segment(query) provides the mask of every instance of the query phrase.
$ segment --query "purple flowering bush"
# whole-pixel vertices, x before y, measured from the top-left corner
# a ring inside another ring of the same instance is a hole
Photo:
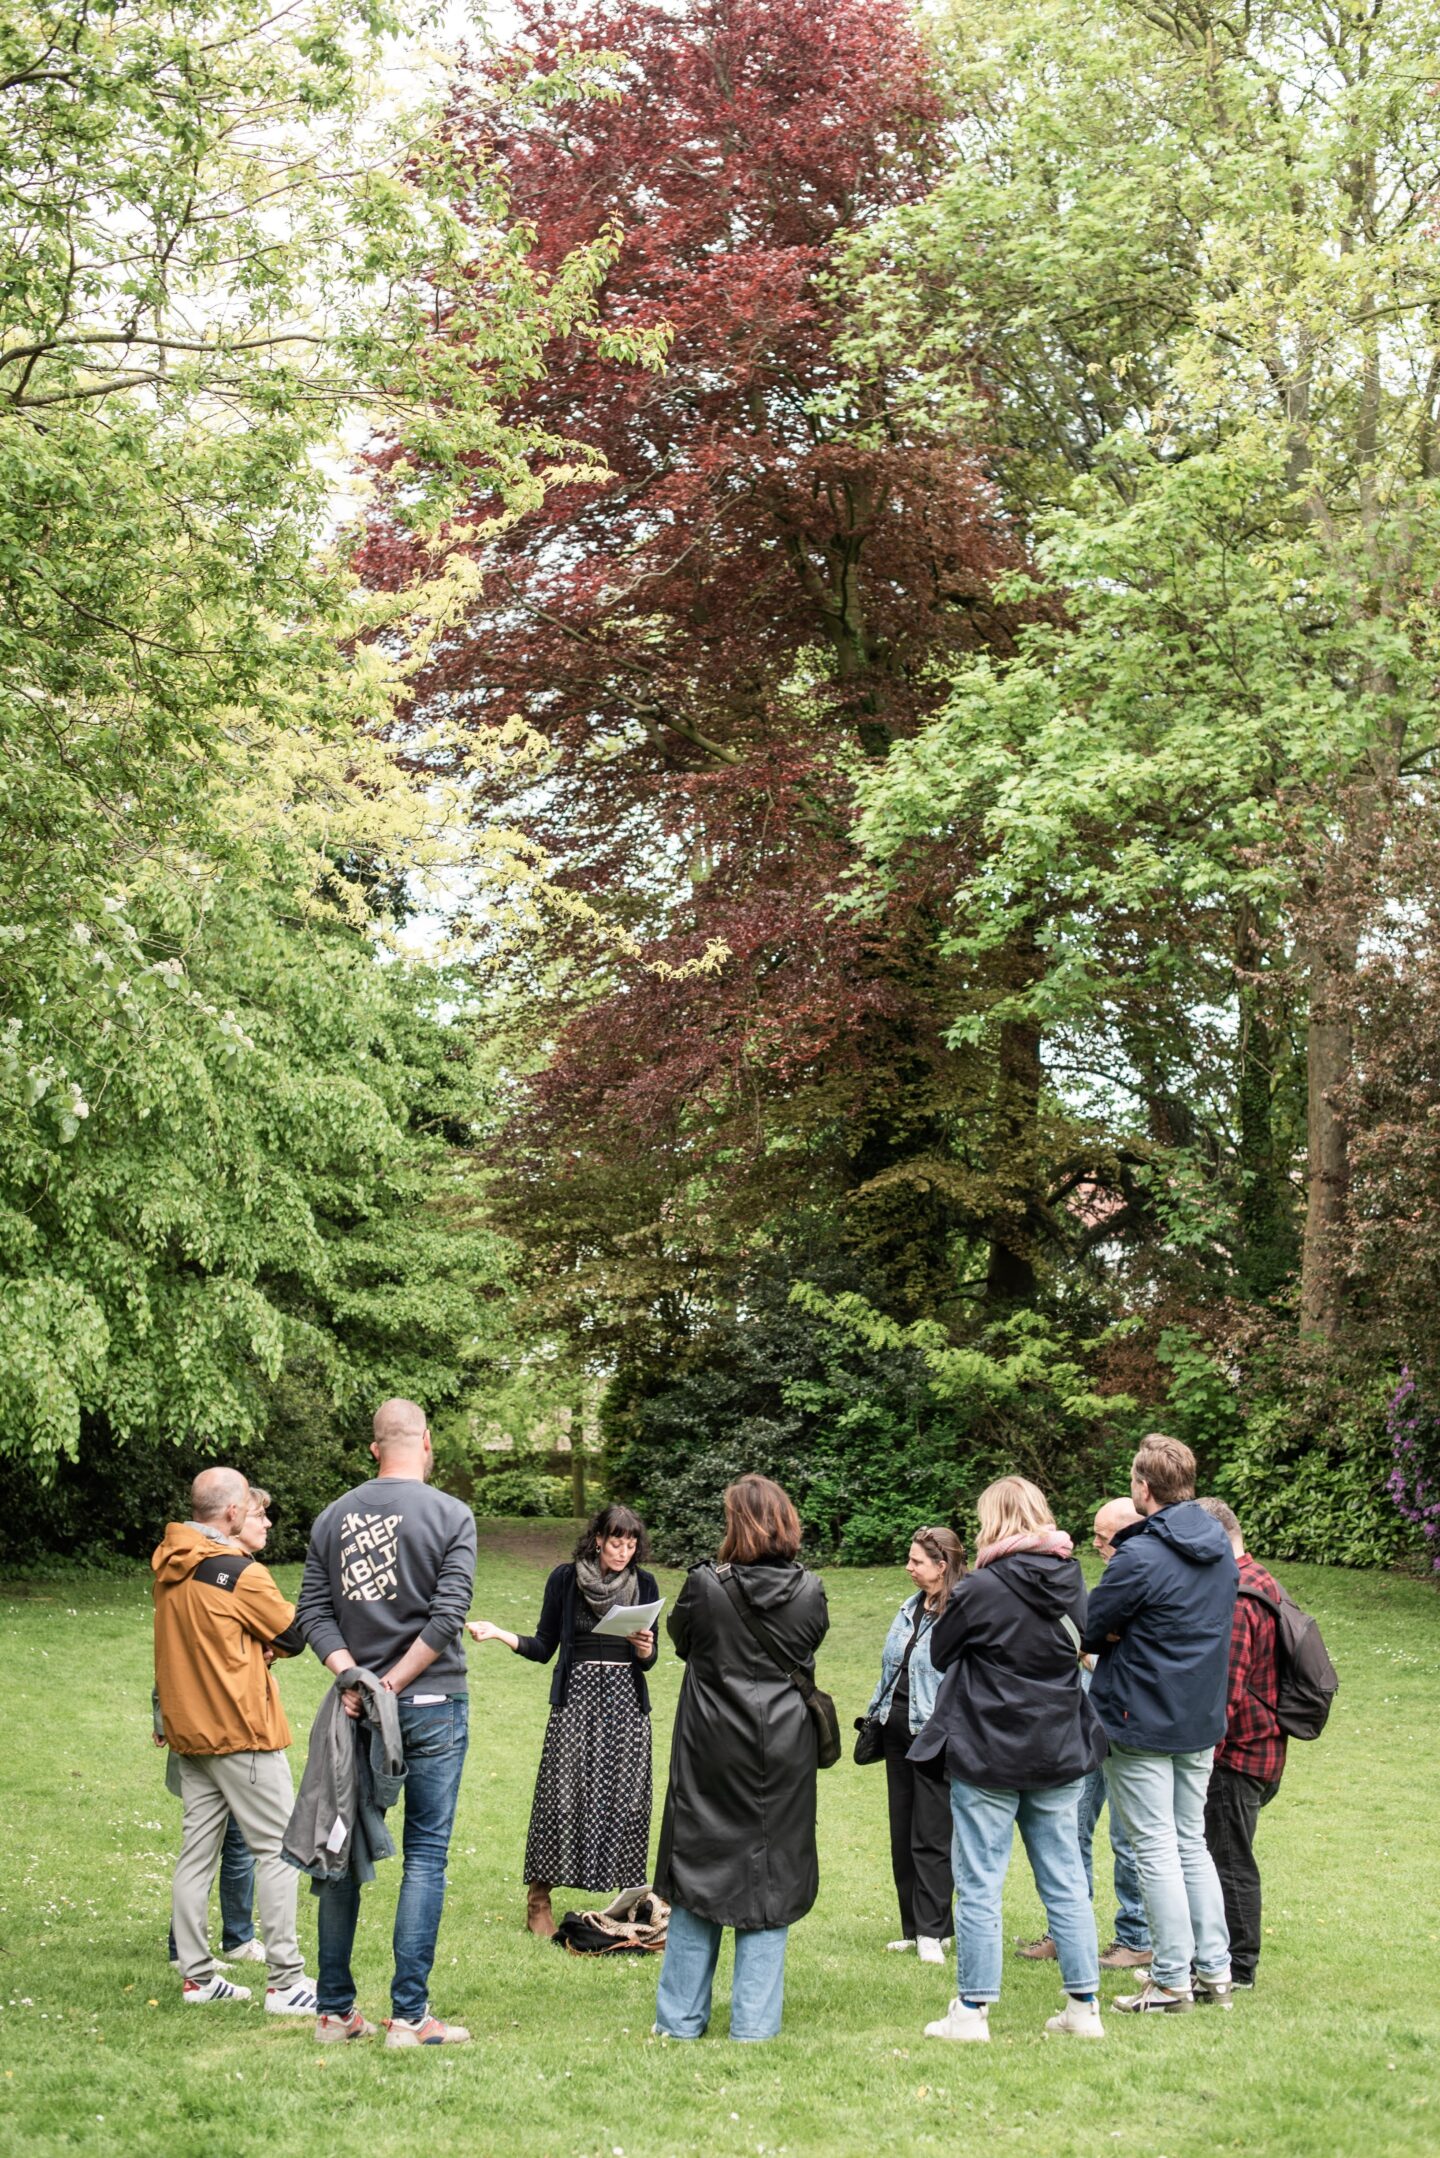
[[[1424,1405],[1408,1365],[1387,1408],[1387,1429],[1393,1464],[1385,1489],[1403,1518],[1420,1529],[1426,1540],[1432,1570],[1440,1573],[1440,1415]]]

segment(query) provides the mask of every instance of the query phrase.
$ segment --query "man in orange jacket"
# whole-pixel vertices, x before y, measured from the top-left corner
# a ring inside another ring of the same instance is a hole
[[[234,1817],[256,1862],[258,1893],[269,1974],[265,2006],[273,2014],[314,2015],[317,1996],[305,1976],[296,1936],[297,1874],[280,1854],[294,1797],[286,1751],[291,1736],[269,1666],[267,1651],[294,1655],[304,1643],[293,1630],[294,1614],[265,1566],[245,1552],[237,1536],[250,1502],[249,1484],[237,1471],[213,1467],[194,1479],[190,1522],[170,1524],[153,1557],[156,1685],[165,1738],[177,1759],[184,1812],[181,1848],[174,1875],[171,1912],[186,2004],[248,2000],[250,1992],[216,1973],[206,1933],[209,1890],[229,1817]]]

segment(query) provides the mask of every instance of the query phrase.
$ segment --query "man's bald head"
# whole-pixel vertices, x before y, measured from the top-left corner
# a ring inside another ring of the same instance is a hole
[[[414,1402],[401,1398],[393,1398],[382,1403],[374,1414],[372,1450],[383,1474],[426,1475],[431,1457],[430,1435],[424,1411]]]
[[[227,1517],[235,1515],[242,1519],[250,1504],[250,1487],[245,1477],[233,1469],[215,1466],[200,1472],[192,1482],[192,1520],[207,1525],[228,1526]]]
[[[1094,1547],[1106,1564],[1113,1555],[1114,1539],[1122,1530],[1144,1519],[1129,1496],[1109,1500],[1099,1508],[1094,1518],[1093,1531]]]

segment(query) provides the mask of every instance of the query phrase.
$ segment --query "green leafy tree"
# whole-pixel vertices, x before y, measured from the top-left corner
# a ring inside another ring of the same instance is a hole
[[[1034,619],[1013,660],[963,663],[944,715],[866,780],[865,837],[880,863],[963,829],[980,836],[980,866],[957,890],[952,938],[974,956],[1027,939],[1039,955],[1031,977],[962,1028],[1024,1017],[1044,1036],[1053,1062],[1098,1072],[1111,1135],[1193,1145],[1232,1171],[1225,1237],[1232,1278],[1272,1291],[1288,1266],[1291,1165],[1305,1181],[1299,1313],[1307,1333],[1332,1340],[1344,1321],[1355,977],[1366,904],[1399,791],[1434,752],[1440,431],[1440,261],[1434,244],[1440,117],[1419,53],[1432,27],[1422,8],[1341,9],[1295,0],[1271,7],[1021,4],[958,0],[941,28],[958,116],[953,167],[924,205],[895,212],[856,258],[871,306],[856,365],[903,346],[915,359],[915,399],[946,420],[983,410],[997,445],[996,478],[1035,547]],[[1171,1232],[1203,1245],[1215,1223],[1176,1203],[1186,1179],[1172,1158],[1150,1200]],[[1292,1018],[1303,1039],[1303,1133],[1295,1129],[1285,1047]]]
[[[468,1144],[471,1108],[422,1110],[460,1050],[423,1013],[439,988],[381,958],[376,937],[467,825],[467,765],[422,790],[390,747],[405,684],[386,625],[423,653],[470,591],[467,579],[435,557],[378,609],[330,547],[345,439],[382,437],[415,466],[403,513],[422,532],[483,471],[499,518],[536,503],[571,447],[504,411],[556,335],[583,336],[614,235],[601,229],[537,275],[499,185],[471,169],[468,222],[452,214],[446,146],[426,97],[398,98],[378,72],[398,15],[351,0],[273,11],[250,0],[165,0],[143,9],[19,0],[0,24],[0,997],[0,1444],[45,1464],[78,1448],[82,1432],[239,1440],[259,1427],[266,1385],[292,1351],[310,1356],[335,1399],[362,1383],[453,1390],[494,1264],[446,1151]],[[522,890],[536,882],[534,849],[481,833],[457,857],[476,883],[492,860]],[[550,83],[509,85],[511,97],[609,93],[611,62],[571,53]],[[595,330],[608,356],[657,345]]]

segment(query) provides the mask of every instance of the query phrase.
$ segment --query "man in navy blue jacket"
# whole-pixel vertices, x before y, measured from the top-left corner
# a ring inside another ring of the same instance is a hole
[[[1118,1811],[1135,1852],[1153,1947],[1152,1967],[1142,1991],[1113,2003],[1121,2011],[1176,2013],[1201,2001],[1232,2007],[1229,1943],[1221,1887],[1204,1838],[1205,1803],[1215,1745],[1225,1736],[1230,1639],[1239,1575],[1227,1535],[1195,1501],[1196,1462],[1188,1446],[1158,1434],[1145,1438],[1132,1465],[1131,1494],[1141,1520],[1115,1534],[1113,1558],[1089,1600],[1084,1646],[1100,1656],[1089,1696],[1110,1741],[1104,1769],[1112,1809]]]

